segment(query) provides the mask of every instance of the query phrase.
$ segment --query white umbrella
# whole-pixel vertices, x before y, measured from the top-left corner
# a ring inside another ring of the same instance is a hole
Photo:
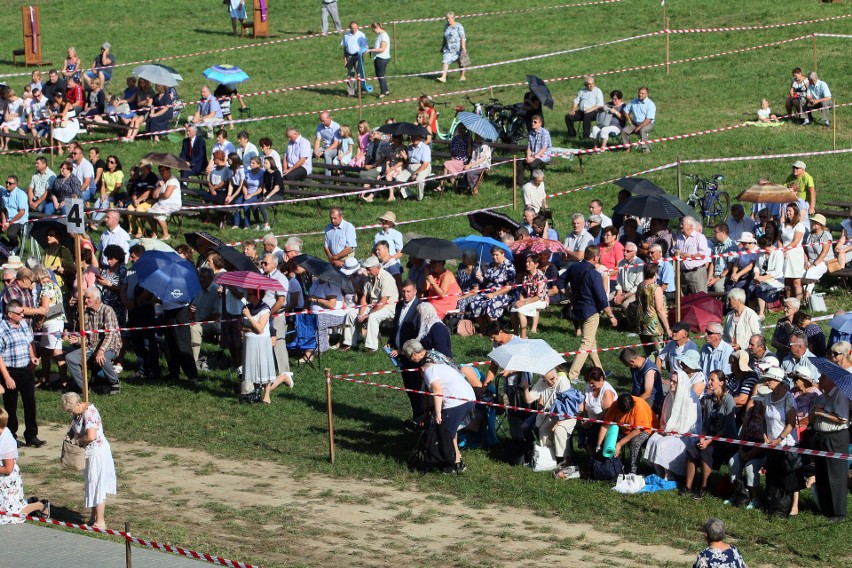
[[[519,372],[526,372],[543,375],[565,362],[564,358],[546,342],[540,339],[516,339],[494,349],[487,356],[503,369]]]
[[[144,64],[137,67],[133,70],[133,75],[145,79],[154,84],[159,84],[168,87],[172,87],[176,86],[178,81],[182,79],[180,75],[162,65],[154,64]]]
[[[137,242],[143,246],[146,251],[153,250],[159,250],[165,252],[169,252],[176,253],[175,249],[166,243],[158,239],[146,238],[140,238]]]

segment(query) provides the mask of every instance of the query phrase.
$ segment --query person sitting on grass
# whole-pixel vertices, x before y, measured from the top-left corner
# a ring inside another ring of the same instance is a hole
[[[746,568],[746,564],[737,548],[724,542],[725,530],[724,524],[719,518],[709,518],[702,527],[708,546],[699,553],[694,564],[694,568]]]

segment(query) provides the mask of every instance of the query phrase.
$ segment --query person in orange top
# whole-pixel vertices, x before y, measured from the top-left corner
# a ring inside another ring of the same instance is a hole
[[[657,426],[650,406],[641,398],[625,393],[619,396],[614,404],[610,406],[604,418],[605,421],[620,424],[619,438],[616,444],[615,451],[616,456],[620,455],[622,448],[627,445],[630,454],[630,473],[637,473],[639,461],[641,457],[641,449],[650,436],[650,432],[638,428],[652,428]],[[608,429],[608,425],[600,429],[596,451],[600,450]],[[622,424],[629,424],[634,428],[629,428]]]
[[[445,261],[441,260],[432,260],[430,264],[430,273],[426,278],[426,291],[427,301],[433,305],[438,315],[439,319],[443,320],[448,311],[456,309],[458,301],[461,295],[461,289],[453,273],[445,269]]]

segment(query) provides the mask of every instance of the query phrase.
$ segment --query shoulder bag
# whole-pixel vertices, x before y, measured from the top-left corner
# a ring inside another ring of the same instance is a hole
[[[82,472],[85,464],[85,449],[79,446],[72,441],[66,439],[63,442],[61,451],[60,462],[63,468],[72,471]]]

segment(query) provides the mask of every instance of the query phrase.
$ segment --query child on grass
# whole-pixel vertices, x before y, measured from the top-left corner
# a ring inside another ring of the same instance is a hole
[[[763,98],[761,102],[761,107],[757,111],[758,121],[762,123],[778,122],[777,116],[772,112],[770,107],[769,102],[766,98]]]

